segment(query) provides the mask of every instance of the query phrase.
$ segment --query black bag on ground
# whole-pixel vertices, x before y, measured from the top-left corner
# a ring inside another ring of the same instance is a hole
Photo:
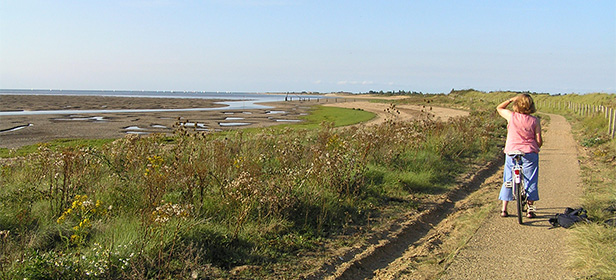
[[[587,212],[584,208],[579,208],[575,209],[567,207],[564,212],[560,214],[556,214],[554,218],[550,218],[549,221],[550,224],[555,227],[560,226],[566,228],[568,228],[579,222],[588,222]]]

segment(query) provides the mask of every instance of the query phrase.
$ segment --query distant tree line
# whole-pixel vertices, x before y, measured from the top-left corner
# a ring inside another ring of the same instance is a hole
[[[544,95],[549,95],[549,93],[543,93],[527,91],[523,91],[505,90],[501,90],[497,91],[491,91],[487,93],[500,92],[505,92],[519,94],[524,94],[539,95],[543,94]],[[471,88],[469,89],[462,89],[456,90],[452,88],[452,89],[449,94],[464,94],[474,92],[484,92],[482,91]]]
[[[382,91],[384,90],[378,91],[371,90],[366,93],[366,94],[379,95],[423,95],[423,93],[422,92],[412,91],[399,90],[397,91]]]

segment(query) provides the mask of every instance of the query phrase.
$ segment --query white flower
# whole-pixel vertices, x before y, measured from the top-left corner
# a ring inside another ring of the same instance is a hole
[[[94,204],[92,200],[85,200],[87,201],[83,201],[83,207],[87,208],[93,206]]]

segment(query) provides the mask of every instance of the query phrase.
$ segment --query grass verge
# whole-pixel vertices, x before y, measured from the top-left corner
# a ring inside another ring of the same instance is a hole
[[[577,140],[581,147],[581,173],[584,189],[584,195],[582,199],[583,207],[588,210],[588,215],[593,223],[577,225],[572,229],[570,255],[570,266],[582,273],[584,279],[609,279],[616,274],[616,139],[611,140],[601,133],[601,127],[592,129],[593,125],[587,124],[591,122],[596,123],[593,117],[583,119],[573,116],[569,116],[575,123],[574,128]]]

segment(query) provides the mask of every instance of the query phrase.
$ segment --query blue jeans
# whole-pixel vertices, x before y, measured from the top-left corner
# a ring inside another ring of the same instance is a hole
[[[539,158],[538,153],[529,153],[522,157],[523,179],[528,201],[535,201],[539,200],[538,189],[537,187],[539,171]],[[506,188],[506,182],[512,181],[512,169],[514,165],[513,161],[513,157],[506,155],[505,160],[505,165],[503,175],[503,184],[499,196],[499,200],[510,201],[514,200],[511,188]]]

